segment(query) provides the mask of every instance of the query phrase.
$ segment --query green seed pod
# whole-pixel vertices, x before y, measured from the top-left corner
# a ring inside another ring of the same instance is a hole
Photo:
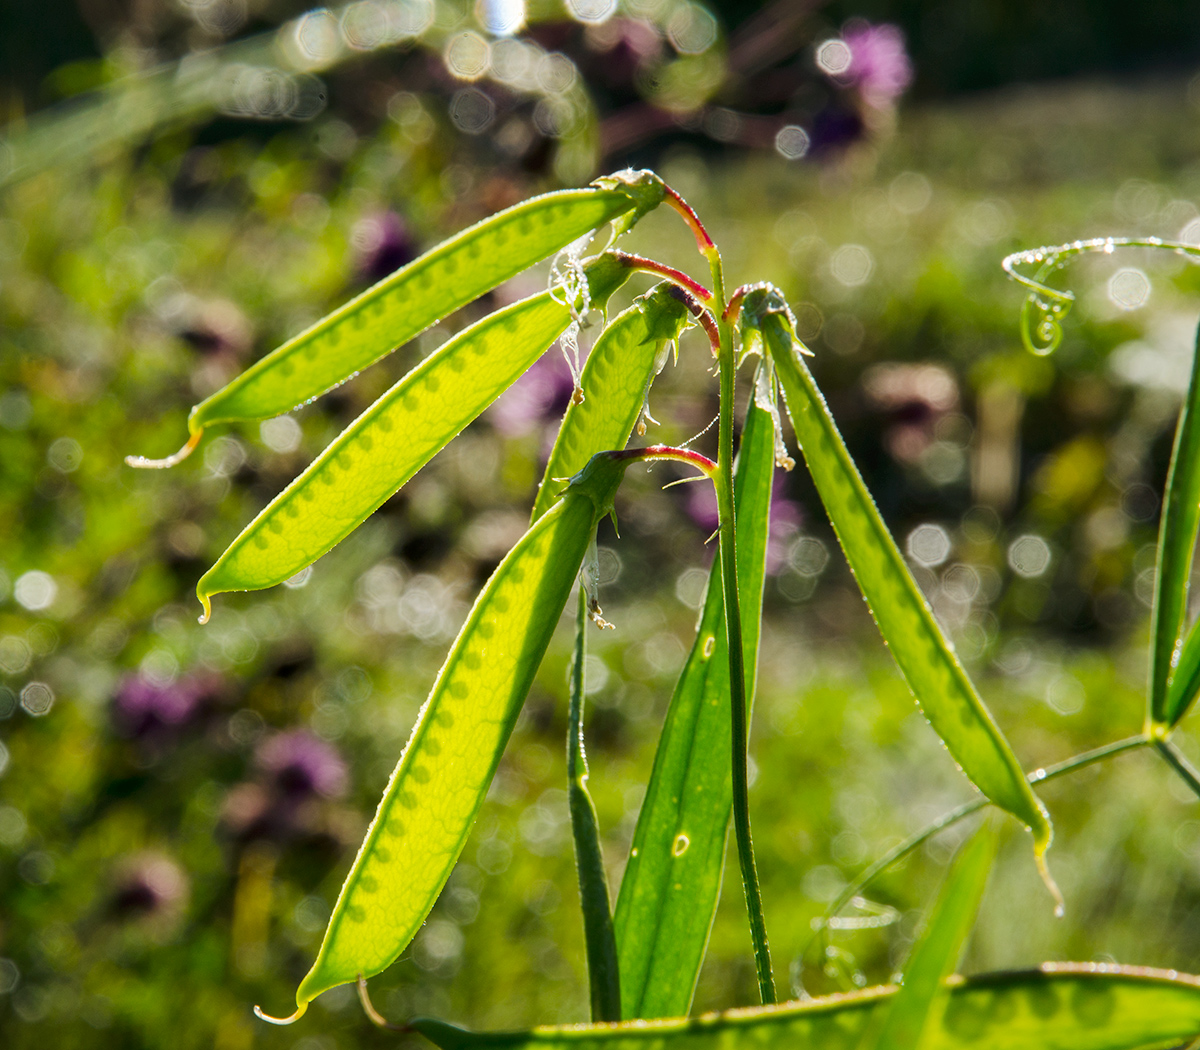
[[[317,960],[297,991],[298,1017],[312,999],[329,988],[380,972],[399,956],[425,920],[460,854],[547,645],[558,622],[600,518],[607,514],[628,462],[597,455],[573,480],[561,499],[533,525],[499,565],[477,599],[442,668],[389,783],[333,911]]]
[[[1013,752],[943,634],[878,511],[838,431],[835,422],[802,357],[786,305],[777,291],[759,288],[746,297],[742,324],[759,330],[783,388],[785,402],[802,452],[840,543],[885,641],[926,717],[967,776],[989,799],[1028,826],[1033,835],[1037,860],[1048,887],[1058,897],[1043,857],[1053,835],[1048,815],[1028,783]]]
[[[313,562],[361,524],[532,364],[564,331],[572,319],[572,310],[548,290],[490,315],[455,336],[379,398],[245,528],[198,583],[197,593],[208,617],[211,596],[224,591],[258,589],[281,583]],[[584,264],[591,303],[602,306],[631,272],[610,255],[602,255]]]

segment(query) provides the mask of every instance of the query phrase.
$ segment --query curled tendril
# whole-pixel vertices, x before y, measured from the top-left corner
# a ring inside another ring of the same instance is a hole
[[[1079,255],[1086,253],[1112,254],[1115,249],[1128,247],[1170,250],[1194,263],[1200,263],[1200,246],[1164,240],[1157,238],[1120,238],[1108,237],[1076,241],[1066,244],[1013,253],[1003,260],[1002,267],[1009,277],[1029,290],[1021,311],[1021,334],[1024,345],[1034,354],[1045,356],[1057,349],[1063,338],[1062,320],[1075,302],[1074,293],[1056,289],[1046,283],[1049,277]],[[1017,266],[1040,266],[1032,278],[1018,272]]]

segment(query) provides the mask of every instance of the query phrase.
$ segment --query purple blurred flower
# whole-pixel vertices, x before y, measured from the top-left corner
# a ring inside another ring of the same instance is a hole
[[[344,794],[347,786],[347,767],[335,748],[326,741],[305,730],[295,729],[275,734],[261,744],[255,756],[257,764],[270,778],[276,789],[286,798],[298,801],[316,794],[327,797],[338,797]]]
[[[777,471],[774,480],[768,528],[768,541],[766,553],[766,571],[768,575],[776,575],[786,566],[788,550],[792,539],[799,530],[804,516],[799,505],[786,497],[787,475],[782,471]]]
[[[542,355],[493,405],[488,414],[494,426],[502,435],[512,438],[527,435],[549,420],[560,418],[570,401],[574,388],[574,383],[568,367],[560,354],[553,352]]]
[[[906,52],[903,34],[899,27],[889,24],[873,25],[863,22],[855,22],[846,28],[842,38],[851,51],[851,59],[845,77],[857,84],[865,100],[875,106],[887,106],[902,94],[911,82],[913,74],[912,64]]]
[[[211,679],[194,676],[183,677],[167,683],[157,682],[140,674],[126,678],[115,695],[112,714],[117,731],[131,739],[158,736],[182,725],[192,718],[204,702],[215,693],[215,684]]]
[[[117,879],[112,904],[114,912],[131,917],[146,916],[159,916],[177,911],[186,899],[189,887],[186,874],[172,859],[159,854],[145,854],[127,861]]]
[[[957,411],[959,404],[959,393],[956,379],[950,371],[939,365],[929,363],[919,364],[878,364],[865,371],[862,382],[868,402],[887,420],[883,435],[884,445],[893,457],[903,463],[916,463],[935,440],[938,425],[948,414]]]
[[[388,211],[366,217],[356,224],[350,238],[357,254],[356,268],[361,276],[373,282],[381,279],[416,258],[418,252],[416,242],[403,218],[394,212]]]

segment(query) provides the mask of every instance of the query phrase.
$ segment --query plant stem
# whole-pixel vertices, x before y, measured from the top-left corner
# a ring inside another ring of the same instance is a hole
[[[894,847],[864,870],[831,904],[820,921],[820,931],[824,931],[831,919],[881,873],[943,830],[991,804],[988,798],[980,796],[945,814]],[[1025,777],[1031,785],[1054,779],[1125,752],[1149,745],[1152,741],[1140,734],[1083,753],[1046,768],[1035,770]],[[801,956],[806,956],[812,943],[811,939]],[[1191,783],[1194,789],[1200,787],[1194,779]]]
[[[749,816],[747,698],[739,601],[733,492],[733,420],[736,361],[730,322],[726,315],[724,273],[719,250],[696,213],[676,191],[664,184],[666,202],[682,216],[694,234],[699,252],[709,264],[712,282],[712,304],[717,324],[717,355],[720,381],[718,469],[714,478],[719,514],[719,551],[729,665],[731,702],[732,794],[733,820],[761,1000],[766,1005],[777,1002],[759,884],[753,850]]]
[[[570,672],[570,694],[567,745],[568,796],[586,942],[592,1022],[619,1021],[621,1017],[618,959],[596,811],[587,788],[588,769],[583,734],[584,670],[588,613],[586,596],[581,586],[577,611],[575,644]]]
[[[750,827],[748,787],[748,726],[743,639],[739,604],[733,488],[733,416],[736,366],[731,329],[723,314],[725,305],[723,271],[718,250],[712,245],[704,251],[711,266],[720,341],[718,358],[720,382],[718,471],[715,479],[719,514],[719,545],[730,677],[733,819],[761,1001],[766,1005],[777,1001]]]
[[[1187,784],[1196,795],[1200,798],[1200,776],[1182,754],[1166,738],[1155,738],[1152,743],[1156,749]]]

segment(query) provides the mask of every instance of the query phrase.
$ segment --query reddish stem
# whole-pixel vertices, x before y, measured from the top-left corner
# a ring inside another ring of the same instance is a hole
[[[654,445],[642,448],[612,451],[605,454],[615,461],[630,460],[655,461],[662,460],[672,460],[685,463],[694,467],[711,478],[717,470],[717,464],[707,457],[693,450],[664,445]]]
[[[694,233],[699,251],[707,257],[715,245],[697,214],[678,192],[664,183],[665,201],[682,216]]]
[[[716,321],[711,312],[707,309],[689,292],[680,286],[676,285],[670,288],[669,292],[686,306],[704,330],[709,338],[714,356],[718,354],[720,347],[720,333]]]
[[[661,276],[683,288],[702,301],[711,302],[713,298],[711,291],[682,271],[652,259],[618,250],[611,250],[609,254],[614,256],[625,265],[633,269]]]

